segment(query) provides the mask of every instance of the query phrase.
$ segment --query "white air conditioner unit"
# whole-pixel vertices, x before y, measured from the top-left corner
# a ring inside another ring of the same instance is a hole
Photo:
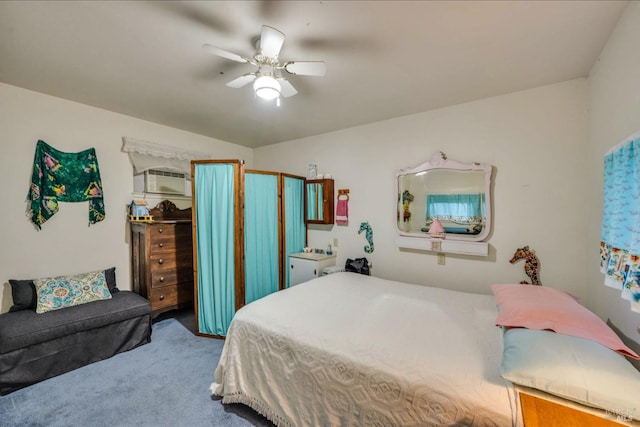
[[[186,185],[186,174],[179,172],[157,169],[148,169],[143,173],[134,176],[134,191],[137,192],[165,194],[185,195]]]

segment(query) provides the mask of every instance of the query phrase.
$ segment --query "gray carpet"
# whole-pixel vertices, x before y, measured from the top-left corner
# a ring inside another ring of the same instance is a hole
[[[71,426],[96,427],[193,426],[273,426],[270,422],[244,405],[222,405],[221,401],[212,399],[208,390],[223,346],[224,341],[196,336],[188,330],[177,319],[167,318],[153,324],[152,342],[132,350],[0,397],[0,426],[29,426],[66,427]]]

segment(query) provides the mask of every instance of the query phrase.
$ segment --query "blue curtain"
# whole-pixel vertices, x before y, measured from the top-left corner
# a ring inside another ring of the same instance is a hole
[[[306,227],[304,221],[304,180],[285,176],[283,185],[284,203],[284,224],[285,242],[284,255],[285,287],[289,287],[290,280],[289,275],[288,258],[290,254],[302,252],[306,244]]]
[[[195,195],[195,211],[197,248],[198,328],[200,333],[225,336],[235,311],[235,242],[234,205],[235,189],[233,164],[215,163],[194,164]]]
[[[604,159],[604,198],[600,250],[601,259],[600,268],[601,272],[605,274],[605,285],[621,290],[622,297],[630,301],[632,310],[640,313],[640,151],[640,133],[631,136],[608,152]]]
[[[246,172],[245,177],[244,225],[245,235],[245,300],[246,304],[279,290],[279,249],[278,192],[278,175]]]
[[[323,211],[323,185],[316,183],[308,183],[306,187],[307,189],[307,219],[312,220],[318,220],[324,218]]]
[[[317,186],[312,183],[306,185],[307,193],[307,218],[311,220],[317,219],[316,211],[317,207],[317,194],[316,190]]]
[[[318,184],[316,185],[317,189],[317,214],[316,219],[320,220],[324,218],[323,207],[324,207],[323,198],[324,200],[323,193],[323,186],[322,184]]]
[[[426,215],[427,219],[437,217],[438,219],[462,222],[477,222],[486,216],[486,211],[485,196],[483,192],[478,194],[431,194],[427,195],[426,206]]]

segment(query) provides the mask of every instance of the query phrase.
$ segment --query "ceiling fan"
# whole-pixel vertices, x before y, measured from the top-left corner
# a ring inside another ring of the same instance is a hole
[[[283,33],[272,27],[263,24],[260,37],[256,43],[256,53],[251,59],[205,43],[202,47],[213,54],[233,61],[255,65],[259,68],[254,72],[245,74],[227,83],[227,87],[240,88],[252,82],[255,95],[263,99],[270,100],[276,99],[279,106],[280,96],[287,97],[294,96],[298,92],[291,83],[282,76],[283,70],[290,74],[306,76],[324,76],[326,72],[326,64],[321,61],[289,61],[281,64],[279,57],[285,38]]]

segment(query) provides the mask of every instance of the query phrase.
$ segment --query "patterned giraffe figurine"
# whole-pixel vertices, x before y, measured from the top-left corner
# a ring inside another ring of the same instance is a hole
[[[362,230],[366,232],[365,236],[369,244],[368,246],[364,246],[364,251],[367,253],[372,253],[374,250],[373,236],[373,232],[368,222],[362,222],[359,229],[358,234],[361,234]]]
[[[534,251],[529,249],[528,245],[521,248],[518,248],[511,259],[508,261],[512,264],[524,258],[525,262],[524,269],[526,274],[530,277],[533,285],[541,285],[539,281],[538,272],[540,265],[539,259],[536,256]],[[520,284],[530,284],[526,281],[521,281]]]

